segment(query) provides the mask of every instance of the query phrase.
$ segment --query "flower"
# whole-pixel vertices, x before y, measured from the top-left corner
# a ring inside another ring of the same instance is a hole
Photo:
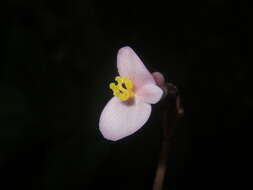
[[[123,47],[118,51],[117,60],[117,68],[120,76],[116,77],[117,85],[114,83],[110,83],[109,87],[112,89],[114,95],[104,108],[101,114],[99,122],[99,128],[102,134],[105,138],[109,140],[116,141],[123,138],[128,136],[134,133],[142,127],[147,121],[150,116],[152,110],[151,105],[157,103],[161,98],[163,94],[163,90],[158,86],[160,81],[161,85],[163,83],[164,77],[160,73],[152,75],[147,69],[140,59],[133,50],[129,47]]]

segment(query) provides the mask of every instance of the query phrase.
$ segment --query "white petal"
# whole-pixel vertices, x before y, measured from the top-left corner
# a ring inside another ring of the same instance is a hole
[[[136,90],[140,88],[144,85],[150,83],[155,84],[154,78],[153,77],[149,71],[147,69],[143,63],[133,50],[129,47],[123,47],[118,51],[117,62],[118,71],[121,77],[122,76],[128,76],[129,78],[134,84]]]
[[[121,139],[132,134],[141,128],[147,121],[150,116],[151,112],[151,105],[141,101],[137,98],[124,102],[115,97],[113,97],[107,104],[101,114],[99,124],[99,128],[102,134],[106,139],[114,141]]]
[[[148,84],[144,86],[136,92],[136,96],[142,101],[147,103],[154,104],[158,102],[161,98],[163,94],[163,93],[162,89],[157,86],[157,85],[152,84]]]

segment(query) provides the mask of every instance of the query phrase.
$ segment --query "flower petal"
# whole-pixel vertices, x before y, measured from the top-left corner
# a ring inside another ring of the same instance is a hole
[[[165,79],[162,73],[158,72],[154,72],[153,74],[152,72],[152,75],[156,83],[159,87],[164,87],[165,85]]]
[[[133,50],[129,47],[123,47],[118,51],[117,60],[117,66],[120,76],[128,76],[130,80],[132,80],[133,83],[136,90],[140,88],[144,85],[149,83],[154,84],[155,84],[154,78],[153,77],[149,71],[147,69],[143,63]]]
[[[101,114],[99,124],[99,128],[102,134],[106,139],[114,141],[121,139],[132,134],[141,128],[147,121],[151,113],[151,105],[141,101],[137,98],[124,102],[115,97],[113,97],[107,104]]]
[[[162,89],[157,86],[157,85],[152,84],[148,84],[144,86],[136,92],[136,95],[138,98],[140,100],[147,103],[154,104],[158,102],[161,98],[163,94],[163,93]]]

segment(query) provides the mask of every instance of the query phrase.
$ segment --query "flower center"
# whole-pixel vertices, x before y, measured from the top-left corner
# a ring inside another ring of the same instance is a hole
[[[127,77],[121,77],[117,76],[115,79],[116,83],[117,81],[117,85],[114,83],[110,83],[109,87],[112,89],[113,93],[113,95],[117,97],[119,99],[123,101],[125,101],[133,97],[134,94],[133,89],[133,84],[131,80],[126,76]]]

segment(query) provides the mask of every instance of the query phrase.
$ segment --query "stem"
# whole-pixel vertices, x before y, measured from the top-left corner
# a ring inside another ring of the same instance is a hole
[[[162,107],[163,111],[162,120],[163,135],[160,153],[160,156],[157,168],[153,185],[153,190],[162,190],[167,167],[167,160],[172,138],[172,131],[176,126],[177,121],[179,118],[183,113],[181,108],[180,107],[179,102],[179,98],[178,94],[177,89],[174,85],[170,83],[166,85],[167,96],[164,99],[162,103]]]

